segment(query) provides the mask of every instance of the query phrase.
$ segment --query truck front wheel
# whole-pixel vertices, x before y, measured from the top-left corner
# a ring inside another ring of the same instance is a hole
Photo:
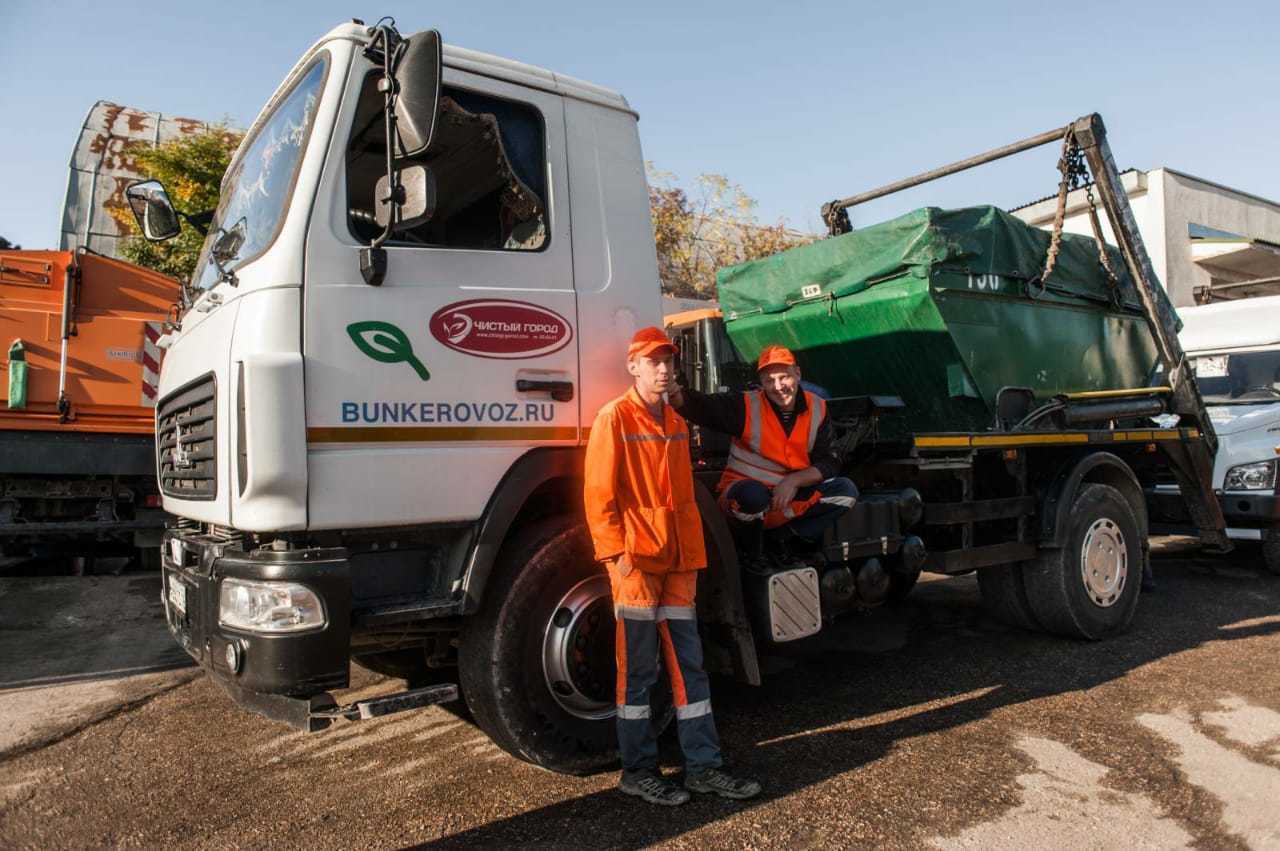
[[[495,573],[490,577],[482,610],[464,627],[459,654],[459,671],[463,695],[477,723],[498,745],[512,755],[553,771],[582,775],[608,768],[617,761],[615,722],[616,704],[615,625],[609,579],[593,558],[584,523],[561,516],[532,524],[503,547]],[[655,687],[653,716],[659,729],[670,720],[670,695]]]
[[[1139,526],[1133,510],[1119,491],[1107,485],[1088,483],[1080,487],[1068,516],[1063,545],[1060,549],[1046,549],[1024,567],[1023,576],[1028,601],[1035,618],[1047,631],[1070,637],[1096,640],[1124,630],[1132,620],[1138,600],[1143,558]]]

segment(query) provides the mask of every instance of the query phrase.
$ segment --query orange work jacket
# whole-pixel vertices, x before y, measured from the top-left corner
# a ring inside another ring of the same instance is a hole
[[[706,556],[700,519],[695,497],[687,422],[669,405],[663,404],[663,422],[660,426],[633,388],[600,409],[590,433],[585,460],[584,504],[597,560],[610,560],[625,553],[634,567],[645,572],[659,574],[705,568]]]
[[[746,410],[743,431],[731,441],[729,457],[718,485],[718,491],[723,492],[731,483],[744,479],[753,479],[771,488],[780,483],[784,475],[811,467],[810,455],[826,413],[826,401],[815,394],[805,391],[806,409],[798,415],[788,436],[762,390],[744,392]]]

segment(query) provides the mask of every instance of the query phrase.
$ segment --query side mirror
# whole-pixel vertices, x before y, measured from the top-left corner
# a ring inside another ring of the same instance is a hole
[[[154,179],[133,184],[126,189],[125,194],[135,219],[145,238],[150,241],[164,241],[177,235],[181,231],[178,216],[162,184]]]
[[[229,229],[222,231],[210,247],[210,253],[219,265],[223,265],[237,258],[246,240],[247,232],[246,220],[243,216]]]
[[[398,63],[395,72],[399,90],[396,106],[396,119],[404,157],[414,157],[426,150],[430,144],[438,112],[442,74],[442,41],[438,30],[428,30],[413,35],[406,40],[405,50]]]
[[[434,213],[437,199],[437,186],[434,174],[422,165],[414,165],[397,171],[401,191],[398,218],[393,230],[404,230],[413,228],[430,220]],[[375,188],[375,220],[380,227],[386,228],[391,215],[390,191],[388,177],[384,175],[378,181]]]

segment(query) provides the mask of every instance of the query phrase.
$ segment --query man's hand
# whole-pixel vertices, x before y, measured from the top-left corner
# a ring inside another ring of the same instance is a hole
[[[799,487],[795,479],[795,473],[785,477],[773,488],[770,508],[774,511],[782,511],[792,502]]]
[[[682,389],[678,383],[672,382],[672,389],[667,391],[667,402],[673,407],[678,408],[683,404]]]
[[[624,552],[615,559],[614,565],[620,577],[625,577],[632,572],[633,567],[627,555]]]
[[[822,473],[815,467],[808,468],[791,473],[784,477],[773,489],[770,508],[775,511],[782,511],[793,502],[798,489],[815,485],[822,481]]]

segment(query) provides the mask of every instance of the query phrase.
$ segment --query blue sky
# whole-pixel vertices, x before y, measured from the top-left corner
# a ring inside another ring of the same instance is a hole
[[[87,109],[99,98],[166,113],[247,125],[299,54],[333,25],[348,18],[394,15],[405,33],[434,25],[452,43],[525,61],[619,89],[639,112],[645,156],[688,183],[701,172],[724,172],[758,200],[760,219],[818,231],[820,203],[1049,129],[1093,110],[1103,113],[1120,168],[1165,165],[1270,198],[1280,199],[1280,49],[1280,2],[973,2],[929,3],[693,2],[391,3],[368,7],[322,0],[303,3],[74,2],[2,0],[0,18],[0,234],[29,248],[54,246],[72,146]],[[854,221],[865,225],[922,205],[1016,204],[1054,192],[1056,153],[1046,149],[862,207]]]

